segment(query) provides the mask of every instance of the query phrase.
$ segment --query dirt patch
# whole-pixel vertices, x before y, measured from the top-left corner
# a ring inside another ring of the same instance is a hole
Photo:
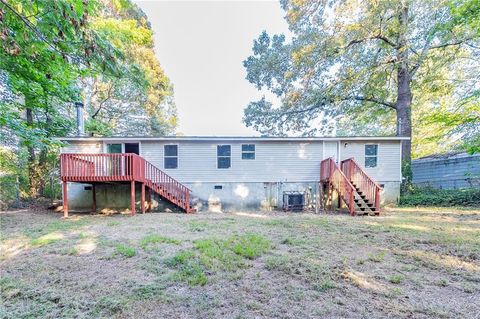
[[[393,317],[418,318],[444,317],[449,318],[477,318],[480,312],[480,211],[456,209],[410,209],[388,210],[381,217],[355,217],[331,214],[248,213],[152,214],[130,216],[77,215],[65,220],[59,214],[42,210],[19,210],[0,214],[1,230],[0,282],[2,305],[0,316],[7,318],[43,317],[48,318],[72,317],[137,318],[175,317],[182,318],[301,318],[318,317],[371,318]]]

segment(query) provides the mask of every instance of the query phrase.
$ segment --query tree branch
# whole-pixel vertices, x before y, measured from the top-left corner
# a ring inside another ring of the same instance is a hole
[[[357,101],[361,101],[370,102],[378,104],[389,107],[389,108],[396,109],[396,107],[394,103],[389,102],[381,100],[374,98],[359,96],[354,96],[349,99],[353,99]]]
[[[99,107],[91,117],[93,120],[97,116],[102,109],[103,108],[103,104],[111,98],[111,92],[113,87],[113,83],[109,88],[107,93],[107,97],[100,103]]]

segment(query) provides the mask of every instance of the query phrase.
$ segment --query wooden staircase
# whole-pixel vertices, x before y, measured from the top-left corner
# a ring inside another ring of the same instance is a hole
[[[191,190],[187,187],[171,177],[155,166],[140,156],[132,153],[124,153],[120,154],[61,154],[61,180],[63,181],[64,215],[68,217],[68,205],[67,182],[91,183],[93,192],[93,202],[94,210],[96,209],[95,184],[102,183],[122,183],[129,182],[131,185],[131,207],[132,215],[135,215],[135,183],[141,183],[142,189],[141,202],[142,212],[145,212],[145,190],[148,191],[149,202],[151,201],[151,191],[155,192],[163,198],[175,205],[187,213],[192,213],[195,211],[190,205],[190,196]],[[147,207],[151,207],[150,202]]]
[[[322,190],[326,190],[326,200],[323,195],[324,202],[324,206],[328,206],[331,210],[332,203],[333,191],[337,192],[339,200],[339,209],[343,201],[346,205],[351,215],[380,215],[380,187],[358,164],[353,158],[348,159],[341,162],[341,169],[337,164],[333,158],[328,158],[321,162],[320,182],[322,185]]]

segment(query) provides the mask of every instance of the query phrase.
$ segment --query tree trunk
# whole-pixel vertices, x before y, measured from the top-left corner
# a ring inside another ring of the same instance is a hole
[[[397,53],[398,64],[397,71],[397,99],[396,104],[397,126],[397,136],[409,137],[411,139],[412,135],[411,116],[411,105],[412,101],[411,82],[411,76],[408,65],[408,41],[406,36],[408,28],[408,8],[406,4],[402,2],[398,18],[399,20],[399,29]],[[411,161],[411,140],[402,141],[402,161],[404,165],[409,165]]]
[[[400,69],[398,72],[398,95],[396,105],[397,127],[397,131],[396,129],[397,136],[407,137],[412,138],[411,113],[411,108],[412,96],[410,86],[410,82],[408,72],[408,70],[406,75],[405,72]],[[406,163],[411,163],[411,140],[403,140],[402,143],[402,161]]]
[[[28,166],[29,188],[29,195],[34,198],[38,196],[37,177],[36,161],[36,157],[34,147],[31,143],[27,143],[28,159]],[[26,110],[26,118],[27,124],[30,128],[33,127],[33,112],[31,108],[27,107]]]

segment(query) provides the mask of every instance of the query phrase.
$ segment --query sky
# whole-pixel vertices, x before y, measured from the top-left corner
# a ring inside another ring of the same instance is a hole
[[[282,10],[278,1],[170,1],[140,0],[136,2],[147,15],[155,34],[155,50],[161,64],[174,86],[174,93],[179,119],[178,132],[187,135],[214,135],[219,136],[242,135],[258,135],[260,134],[242,123],[243,111],[250,101],[258,100],[263,94],[245,79],[246,73],[242,63],[252,52],[253,41],[265,29],[269,34],[288,33],[288,27]]]

